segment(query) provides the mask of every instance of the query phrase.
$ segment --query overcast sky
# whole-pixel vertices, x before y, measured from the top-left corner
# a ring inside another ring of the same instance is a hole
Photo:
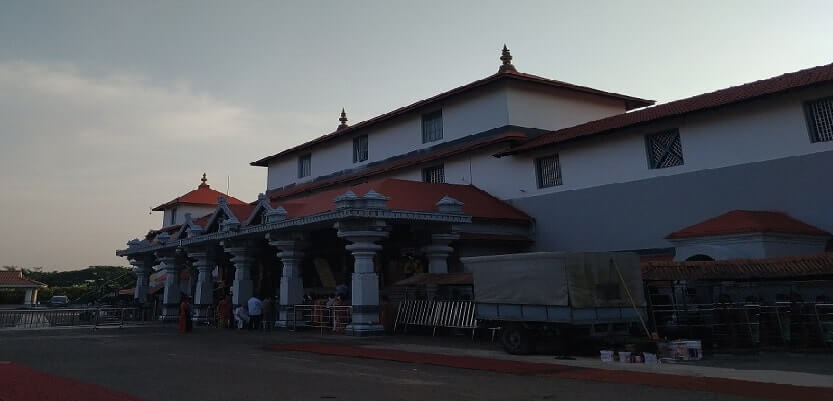
[[[195,188],[203,171],[216,189],[224,190],[229,176],[231,194],[249,202],[265,189],[266,170],[247,163],[334,130],[341,107],[346,107],[351,124],[494,73],[502,44],[509,45],[518,71],[664,102],[833,61],[833,1],[626,1],[418,1],[245,2],[171,1],[0,1],[0,264],[63,270],[98,264],[128,264],[113,254],[129,240],[161,225],[161,215],[148,209]]]

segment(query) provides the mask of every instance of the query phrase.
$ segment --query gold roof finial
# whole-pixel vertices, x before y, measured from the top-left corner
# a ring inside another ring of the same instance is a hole
[[[339,119],[340,123],[338,127],[337,126],[337,130],[340,130],[348,127],[346,113],[344,108],[342,108],[341,114]]]
[[[505,43],[502,50],[502,54],[500,58],[502,64],[499,69],[499,72],[518,72],[514,66],[511,62],[512,61],[512,57],[510,52]]]

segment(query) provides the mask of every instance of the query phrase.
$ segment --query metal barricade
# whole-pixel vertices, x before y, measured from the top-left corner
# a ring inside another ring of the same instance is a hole
[[[133,308],[66,308],[44,309],[40,308],[28,309],[0,310],[0,329],[23,329],[65,327],[79,327],[122,326],[126,324],[136,324],[150,320],[146,309],[135,307]]]
[[[290,331],[296,331],[300,328],[307,328],[318,329],[322,334],[327,331],[338,333],[343,333],[352,320],[352,307],[348,305],[333,306],[319,305],[290,305],[287,310],[287,326]]]
[[[413,300],[405,299],[399,305],[394,326],[394,332],[400,327],[407,331],[408,326],[417,326],[432,327],[435,336],[437,327],[465,329],[476,329],[477,325],[474,301],[446,301],[424,300]]]

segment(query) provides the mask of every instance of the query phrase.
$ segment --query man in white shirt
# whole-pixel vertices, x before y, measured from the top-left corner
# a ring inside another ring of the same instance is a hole
[[[250,318],[249,322],[250,324],[249,329],[251,330],[260,328],[262,316],[262,301],[253,295],[247,302],[248,309],[248,313]]]

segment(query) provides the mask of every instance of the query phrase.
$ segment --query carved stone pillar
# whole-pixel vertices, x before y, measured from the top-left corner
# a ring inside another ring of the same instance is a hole
[[[352,243],[345,247],[354,256],[354,272],[352,276],[352,323],[346,327],[350,334],[359,335],[380,333],[384,330],[379,321],[379,279],[374,268],[374,256],[383,247],[375,243],[388,237],[386,224],[382,221],[373,221],[365,224],[358,225],[340,222],[335,224],[338,231],[338,236]]]
[[[138,256],[137,257],[130,259],[129,262],[133,267],[137,278],[134,293],[134,299],[139,303],[144,304],[147,300],[147,295],[149,288],[149,279],[152,269],[152,260],[146,257]]]
[[[209,312],[210,308],[213,304],[213,297],[214,283],[212,275],[212,271],[216,265],[213,254],[210,250],[204,249],[192,250],[188,249],[188,257],[194,260],[193,264],[197,270],[197,276],[193,306],[193,311],[192,320],[200,322],[209,320]]]
[[[180,291],[179,275],[181,267],[177,261],[175,249],[165,249],[154,252],[158,262],[157,269],[165,272],[166,276],[163,297],[163,310],[159,320],[168,321],[176,321],[178,318],[179,308],[179,304],[181,300]]]
[[[303,282],[301,272],[301,264],[305,255],[304,250],[307,244],[303,235],[299,233],[287,236],[281,236],[274,234],[268,234],[269,244],[278,249],[277,255],[280,259],[283,266],[279,290],[279,317],[276,325],[280,327],[286,327],[287,323],[290,318],[287,314],[289,306],[303,303]]]
[[[432,234],[431,237],[432,241],[431,245],[425,246],[422,249],[428,260],[428,273],[448,273],[448,257],[455,250],[448,245],[453,241],[459,238],[458,234],[441,233],[443,234]]]
[[[234,306],[245,305],[248,300],[253,294],[253,283],[251,279],[251,270],[255,262],[255,244],[249,241],[224,241],[221,243],[225,252],[232,255],[231,260],[235,268],[234,280],[232,286],[232,302]]]

